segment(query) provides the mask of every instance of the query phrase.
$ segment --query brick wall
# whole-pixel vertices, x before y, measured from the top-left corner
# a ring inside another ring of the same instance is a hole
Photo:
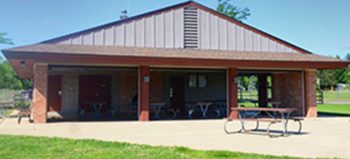
[[[306,70],[304,73],[305,91],[305,109],[306,117],[317,117],[317,103],[316,88],[316,84],[317,80],[316,79],[316,70]]]
[[[294,73],[277,73],[272,75],[272,100],[276,101],[280,101],[282,102],[281,107],[296,108],[298,111],[293,115],[303,115],[303,100],[302,77],[302,73],[296,73],[292,72]]]
[[[130,71],[126,72],[121,72],[120,77],[120,95],[121,111],[128,111],[129,108],[126,106],[129,106],[131,104],[133,97],[137,94],[138,90],[138,83],[137,85],[138,80],[138,76],[136,71]]]
[[[47,119],[47,98],[48,78],[48,66],[44,64],[38,64],[34,65],[34,86],[33,105],[33,110],[32,108],[33,113],[34,123],[46,123]]]

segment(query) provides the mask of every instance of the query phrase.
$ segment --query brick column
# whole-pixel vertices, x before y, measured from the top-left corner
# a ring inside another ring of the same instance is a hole
[[[138,92],[139,98],[138,98],[139,100],[139,121],[148,121],[149,119],[149,110],[150,86],[150,80],[149,67],[147,66],[140,66],[138,70],[138,74],[139,90],[139,94]]]
[[[304,87],[305,105],[305,111],[306,117],[317,117],[317,105],[316,86],[316,70],[305,70],[304,73]]]
[[[228,118],[234,119],[238,118],[238,116],[237,112],[231,110],[232,108],[237,107],[238,107],[238,81],[235,80],[235,79],[237,76],[237,69],[233,68],[228,68],[227,71],[227,100]]]
[[[33,112],[34,123],[46,123],[47,119],[47,98],[48,78],[48,65],[46,64],[38,64],[34,65],[34,86],[33,103],[32,113]]]

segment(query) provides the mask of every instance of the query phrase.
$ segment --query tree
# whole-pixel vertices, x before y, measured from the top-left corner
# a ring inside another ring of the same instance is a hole
[[[337,69],[333,70],[333,74],[335,77],[336,83],[347,83],[349,77],[348,76],[349,69],[347,68],[340,68],[342,69]],[[336,57],[337,59],[341,59],[341,57],[337,55]]]
[[[350,53],[347,53],[345,56],[346,61],[347,60],[350,60]]]
[[[31,85],[30,81],[26,80],[23,81],[18,77],[13,69],[10,64],[1,57],[0,58],[0,75],[1,73],[0,80],[0,89],[21,89],[25,88],[27,89],[31,87]],[[11,39],[4,37],[8,34],[4,33],[0,33],[0,44],[5,44],[12,45],[13,43]]]
[[[23,85],[20,79],[16,76],[15,72],[11,66],[7,61],[3,61],[4,62],[0,63],[0,75],[1,73],[0,80],[0,89],[22,89],[23,87]],[[0,56],[1,62],[2,60],[2,58]]]
[[[320,81],[320,87],[322,90],[329,89],[333,89],[337,83],[336,79],[334,75],[334,71],[332,70],[321,70],[317,72],[317,76]]]
[[[350,84],[350,67],[346,67],[348,68],[344,68],[332,70],[320,70],[317,75],[320,81],[320,88],[323,89],[332,89],[339,83],[345,83]],[[345,57],[346,60],[350,60],[350,53],[348,53]],[[340,56],[337,55],[336,57],[337,59],[341,59]]]
[[[250,15],[250,10],[247,8],[243,8],[243,9],[236,6],[231,3],[231,0],[218,0],[218,4],[217,11],[222,14],[223,14],[233,19],[240,21],[246,20]]]
[[[4,37],[8,34],[6,33],[4,33],[0,32],[0,44],[8,44],[12,45],[13,43],[11,39]]]
[[[126,10],[122,10],[121,13],[120,18],[121,20],[129,18],[128,17],[128,11]]]

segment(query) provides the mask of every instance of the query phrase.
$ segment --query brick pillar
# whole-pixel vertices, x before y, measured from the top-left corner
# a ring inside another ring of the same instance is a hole
[[[139,90],[139,112],[139,121],[148,121],[149,119],[149,110],[150,86],[150,80],[149,67],[147,66],[140,66],[138,70],[138,74]]]
[[[234,119],[238,118],[238,116],[237,112],[231,110],[232,108],[237,107],[238,107],[238,81],[236,80],[237,74],[237,69],[233,68],[228,68],[227,71],[227,97],[228,109],[228,118]]]
[[[34,86],[33,103],[33,107],[32,109],[33,113],[34,123],[46,123],[47,119],[47,98],[48,78],[48,66],[45,64],[38,64],[34,65]]]
[[[259,107],[267,107],[268,103],[268,96],[267,79],[267,75],[261,74],[262,75],[258,75],[258,81],[259,85],[258,90],[258,101]]]
[[[316,70],[305,70],[304,73],[304,85],[305,107],[305,111],[306,117],[317,117],[317,105],[316,86]]]

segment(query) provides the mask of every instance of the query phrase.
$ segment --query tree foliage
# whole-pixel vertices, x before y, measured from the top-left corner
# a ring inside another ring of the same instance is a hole
[[[320,80],[320,88],[323,89],[333,89],[336,85],[337,84],[342,83],[346,84],[350,84],[350,67],[345,68],[330,70],[320,70],[317,75],[319,80]],[[345,60],[350,60],[350,53],[349,53],[345,56]],[[341,59],[339,56],[336,56],[336,58]]]
[[[217,10],[218,12],[227,16],[233,19],[240,21],[246,20],[250,15],[250,10],[247,8],[240,8],[232,4],[231,0],[218,0],[218,5]]]
[[[335,76],[334,75],[334,71],[332,70],[320,70],[319,72],[318,70],[317,76],[320,81],[319,82],[320,87],[322,90],[329,89],[333,89],[337,83],[336,80]]]
[[[13,43],[11,39],[4,37],[8,34],[6,33],[4,33],[0,32],[0,44],[8,44],[12,45]]]
[[[0,89],[22,89],[23,87],[23,85],[21,81],[16,75],[13,69],[7,61],[0,60],[3,61],[0,65],[0,75],[1,73],[0,80]]]
[[[4,61],[0,56],[0,75],[1,73],[0,80],[0,89],[10,89],[15,90],[24,89],[28,89],[32,87],[31,85],[32,85],[30,81],[28,80],[21,80],[16,74],[14,70],[10,64],[6,61]]]
[[[0,56],[0,89],[27,89],[31,87],[31,82],[28,80],[26,80],[22,81],[16,74],[14,70],[8,62],[6,61]],[[7,44],[12,45],[13,43],[11,39],[4,37],[8,34],[6,33],[0,33],[0,44]]]

